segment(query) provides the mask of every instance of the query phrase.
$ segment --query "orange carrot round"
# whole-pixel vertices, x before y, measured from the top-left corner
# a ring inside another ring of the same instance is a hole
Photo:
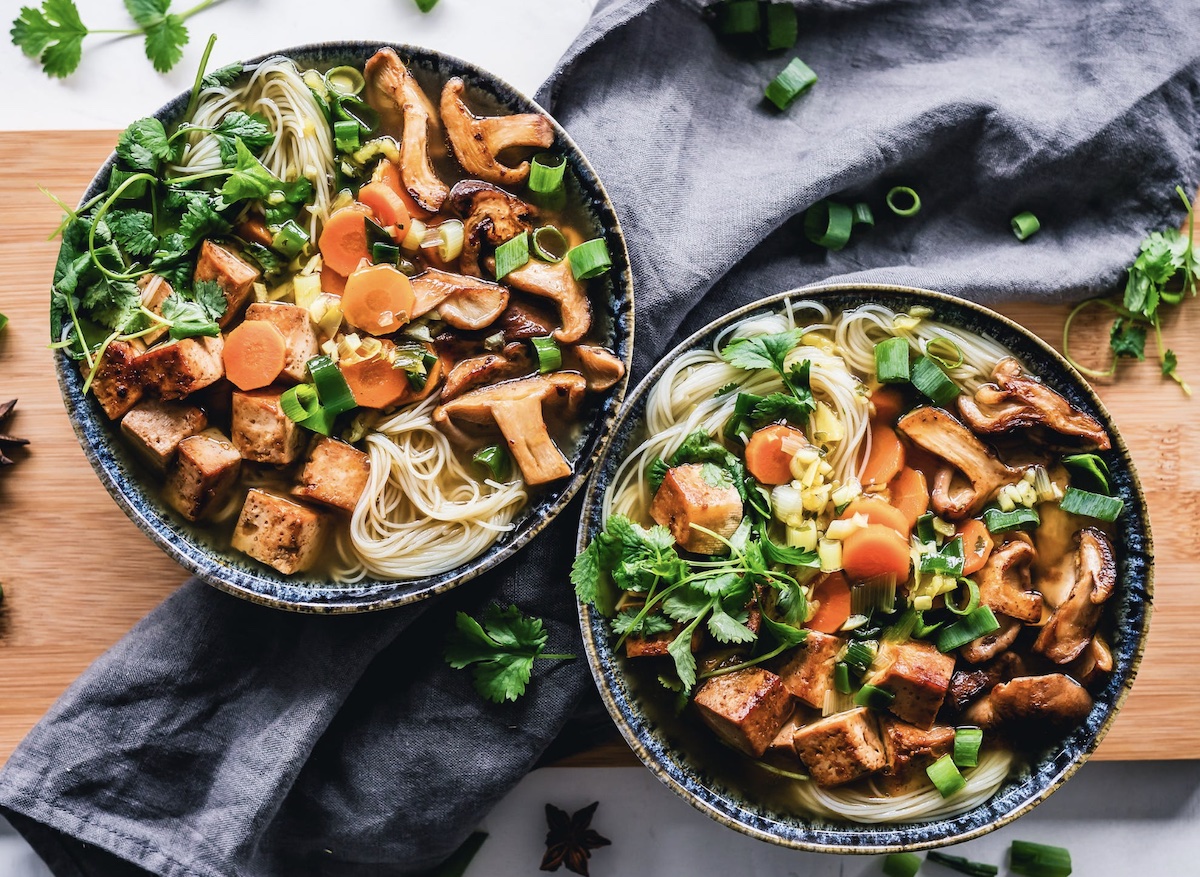
[[[904,405],[904,399],[900,390],[894,387],[880,387],[871,393],[870,399],[874,408],[873,422],[892,424],[898,420]]]
[[[393,236],[397,242],[402,241],[407,234],[410,222],[409,213],[399,194],[383,182],[372,182],[361,187],[358,193],[358,201],[370,208],[380,225],[394,227]]]
[[[326,222],[319,239],[318,246],[327,267],[343,276],[348,276],[358,267],[361,260],[370,258],[365,219],[370,213],[369,208],[360,204],[352,204],[333,213]]]
[[[882,524],[869,524],[868,526],[849,535],[843,542],[842,563],[847,576],[853,580],[862,581],[881,575],[895,574],[898,580],[904,580],[908,577],[910,562],[908,542],[892,528]]]
[[[284,336],[273,323],[262,320],[245,320],[226,335],[223,348],[223,358],[226,376],[239,389],[246,391],[268,386],[278,377],[285,365],[287,348]]]
[[[883,485],[891,481],[904,467],[905,459],[905,450],[896,433],[889,424],[876,422],[871,425],[871,452],[865,463],[860,480],[864,486],[875,484]]]
[[[391,265],[379,264],[361,268],[353,272],[347,279],[341,302],[344,317],[352,326],[374,335],[382,335],[396,331],[409,321],[415,302],[414,292],[408,277]]]
[[[958,533],[963,539],[964,560],[963,575],[970,575],[983,567],[992,552],[994,545],[992,537],[981,520],[977,519],[972,519],[963,523],[958,529]]]
[[[344,292],[347,278],[332,270],[328,265],[322,266],[320,277],[322,291],[341,296]]]
[[[905,466],[892,480],[889,485],[890,497],[890,504],[904,514],[910,528],[915,525],[917,519],[928,511],[930,497],[925,475],[918,469]]]
[[[773,424],[753,432],[745,451],[745,461],[747,469],[759,483],[767,485],[778,485],[790,482],[792,478],[790,463],[798,449],[810,444],[801,430],[782,424]]]
[[[865,515],[869,524],[881,524],[891,528],[907,539],[910,533],[911,526],[903,512],[879,499],[867,497],[861,497],[852,501],[845,509],[840,517],[845,521],[857,514]]]
[[[836,633],[849,618],[851,606],[851,594],[848,582],[842,572],[834,572],[824,576],[812,589],[811,599],[819,604],[815,613],[805,626],[810,629],[825,633]]]
[[[340,364],[340,369],[359,407],[382,409],[424,398],[437,387],[441,373],[440,359],[433,364],[423,389],[419,391],[414,389],[405,370],[394,367],[390,356],[392,345],[384,341],[384,348],[380,355],[348,364]]]
[[[376,168],[372,177],[374,182],[381,182],[398,195],[411,218],[426,219],[434,215],[428,211],[420,207],[404,185],[398,167],[389,160],[383,160]]]

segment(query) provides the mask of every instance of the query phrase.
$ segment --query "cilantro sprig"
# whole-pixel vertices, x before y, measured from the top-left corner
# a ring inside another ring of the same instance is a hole
[[[575,660],[574,654],[544,654],[549,635],[540,619],[526,616],[513,604],[506,608],[492,604],[484,610],[482,624],[464,612],[458,612],[446,648],[445,659],[455,669],[471,668],[474,686],[480,695],[497,704],[516,700],[525,693],[536,660]]]
[[[773,370],[779,375],[787,392],[776,392],[763,396],[743,392],[738,394],[734,414],[724,430],[728,437],[745,434],[766,423],[785,420],[804,426],[816,406],[810,383],[811,362],[807,360],[788,366],[785,359],[798,344],[802,333],[798,328],[781,333],[753,336],[732,341],[721,352],[722,359],[735,367],[747,370]],[[725,385],[718,392],[719,396],[738,389],[736,385]]]
[[[189,31],[183,22],[214,4],[218,0],[204,0],[181,14],[170,12],[171,0],[124,0],[124,5],[137,26],[124,29],[91,29],[83,23],[74,0],[45,0],[40,7],[22,6],[10,29],[11,41],[29,57],[41,62],[45,74],[58,78],[66,77],[76,70],[81,60],[83,40],[89,35],[106,34],[122,36],[143,35],[145,54],[159,73],[166,73],[177,64],[189,39]]]

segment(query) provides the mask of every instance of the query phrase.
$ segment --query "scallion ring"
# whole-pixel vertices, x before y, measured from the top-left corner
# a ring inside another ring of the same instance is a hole
[[[966,781],[954,763],[952,756],[947,753],[925,769],[927,774],[943,798],[947,798],[961,790],[966,785]]]
[[[839,251],[848,243],[852,231],[854,216],[853,210],[847,205],[825,199],[817,202],[807,209],[804,219],[804,229],[806,237],[813,243],[830,250]]]
[[[853,223],[855,226],[860,225],[865,225],[869,227],[873,227],[875,223],[874,215],[869,205],[865,202],[858,202],[853,205]]]
[[[561,262],[569,250],[569,245],[565,237],[559,229],[551,225],[538,227],[532,234],[532,245],[533,253],[539,260],[551,263]]]
[[[1035,215],[1030,212],[1026,211],[1015,215],[1011,220],[1011,226],[1013,233],[1019,241],[1024,241],[1040,230],[1040,222]]]
[[[528,186],[531,191],[540,195],[547,195],[555,193],[562,188],[566,164],[564,157],[550,153],[539,153],[532,158]]]
[[[527,231],[522,231],[521,233],[498,246],[495,252],[495,271],[496,279],[499,280],[528,263],[530,259],[529,246],[529,235]]]
[[[306,367],[311,376],[322,407],[334,415],[350,410],[357,407],[353,394],[339,367],[326,355],[320,355],[307,360]]]
[[[936,336],[928,341],[925,346],[925,354],[939,363],[946,369],[954,369],[962,366],[965,360],[964,352],[958,343],[951,338],[943,336]],[[935,347],[948,348],[952,352],[950,356],[944,356],[935,351]]]
[[[350,66],[339,66],[331,69],[325,74],[324,80],[327,88],[341,95],[356,95],[360,93],[365,85],[364,75],[357,69]]]
[[[909,217],[917,214],[921,208],[921,201],[919,195],[913,188],[905,186],[896,186],[889,190],[885,199],[888,208],[896,215],[902,217]],[[908,202],[906,207],[904,201]]]
[[[587,280],[600,276],[612,268],[611,256],[604,238],[596,238],[584,242],[570,249],[567,254],[573,276],[577,280]]]
[[[539,364],[539,373],[546,374],[562,367],[562,353],[555,339],[551,336],[530,338]]]
[[[946,609],[955,614],[961,616],[969,615],[979,606],[980,598],[980,593],[978,584],[970,578],[960,577],[959,584],[966,586],[968,594],[966,604],[962,609],[955,606],[952,599],[953,593],[946,594],[944,598]]]
[[[280,397],[280,406],[285,416],[296,423],[302,423],[317,412],[321,408],[316,389],[312,384],[299,384],[284,391]]]

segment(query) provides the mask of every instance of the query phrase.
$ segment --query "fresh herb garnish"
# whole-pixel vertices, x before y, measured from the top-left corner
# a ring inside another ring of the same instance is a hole
[[[162,317],[170,323],[169,333],[171,338],[178,340],[189,337],[206,336],[215,337],[220,334],[219,320],[226,311],[227,301],[218,283],[214,281],[198,281],[190,297],[178,291],[173,292],[162,304]]]
[[[747,370],[771,369],[777,373],[794,399],[794,403],[788,402],[790,419],[803,419],[816,408],[810,386],[810,362],[806,360],[788,367],[785,362],[788,354],[798,346],[802,330],[794,329],[782,333],[752,336],[731,341],[721,352],[722,358],[731,365]],[[779,410],[781,394],[773,394],[764,399],[760,406],[770,400],[775,410]]]
[[[557,871],[560,866],[565,866],[569,871],[588,877],[589,871],[588,861],[592,850],[612,844],[610,840],[602,836],[589,826],[598,806],[597,801],[569,816],[565,811],[547,803],[545,807],[548,830],[546,837],[546,851],[540,866],[542,871]]]
[[[484,611],[482,625],[464,612],[457,612],[455,627],[448,640],[445,656],[448,663],[455,669],[472,668],[474,686],[480,695],[496,703],[515,701],[525,693],[535,660],[574,660],[575,654],[543,654],[549,635],[540,619],[523,615],[515,605],[505,608],[491,604]]]

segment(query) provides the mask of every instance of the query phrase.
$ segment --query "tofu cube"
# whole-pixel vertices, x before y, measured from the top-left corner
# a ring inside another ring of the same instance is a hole
[[[777,675],[760,667],[751,667],[709,679],[696,693],[694,703],[702,719],[724,740],[739,750],[757,758],[762,756],[792,712],[794,707],[792,699]]]
[[[138,340],[130,342],[115,340],[108,345],[91,385],[91,389],[101,407],[109,419],[118,420],[134,407],[144,396],[144,387],[140,370],[135,363],[145,348]],[[85,376],[90,372],[86,360],[81,363],[81,369]]]
[[[207,418],[201,409],[184,403],[158,400],[144,400],[125,415],[121,422],[121,430],[135,449],[157,470],[164,471],[175,455],[181,443],[187,438],[204,430],[207,425]]]
[[[187,437],[179,445],[176,460],[170,472],[164,492],[165,501],[189,521],[198,521],[212,511],[220,508],[228,499],[238,480],[241,463],[241,455],[224,436],[214,431]]]
[[[156,274],[148,274],[139,279],[138,285],[141,290],[141,302],[143,307],[161,317],[163,304],[173,292],[171,285],[163,278]],[[161,339],[168,331],[167,326],[159,326],[141,337],[145,344],[152,345]]]
[[[676,624],[669,630],[647,636],[630,635],[625,640],[626,657],[632,658],[647,657],[659,657],[668,655],[668,648],[671,643],[678,635],[682,629],[683,624]],[[691,646],[692,653],[698,651],[704,639],[703,628],[697,628],[692,637]]]
[[[894,694],[895,698],[889,708],[892,713],[910,723],[924,729],[931,728],[946,695],[954,671],[955,661],[954,656],[942,654],[932,643],[910,641],[902,643],[888,643],[882,648],[874,666],[878,668],[867,681]]]
[[[886,764],[886,755],[870,709],[858,708],[822,718],[798,730],[793,737],[793,744],[799,757],[807,768],[812,779],[820,786],[829,787],[842,785],[884,768]]]
[[[136,362],[142,373],[146,386],[154,388],[162,399],[181,399],[220,380],[224,376],[223,351],[223,340],[219,337],[203,337],[168,341],[152,347],[140,356]]]
[[[783,724],[767,748],[765,755],[777,762],[787,762],[798,763],[793,741],[794,735],[803,725],[803,721],[794,713]]]
[[[231,435],[233,443],[243,458],[251,461],[279,465],[288,465],[298,458],[303,448],[307,434],[299,425],[284,414],[280,402],[280,392],[276,387],[250,391],[235,391],[232,395]]]
[[[253,284],[259,277],[259,271],[230,250],[206,239],[202,244],[194,275],[196,281],[216,281],[224,294],[227,306],[225,312],[218,322],[223,329],[236,318],[251,295]]]
[[[717,539],[691,527],[695,523],[726,538],[732,535],[742,521],[743,505],[737,490],[725,473],[712,464],[686,464],[669,469],[650,507],[651,517],[658,523],[670,529],[680,547],[693,553],[713,555],[727,553],[727,547]]]
[[[832,687],[835,659],[842,646],[842,642],[838,637],[811,630],[804,641],[788,654],[776,669],[785,687],[792,695],[811,706],[819,709],[823,708],[826,693]]]
[[[232,547],[285,574],[291,574],[311,568],[319,557],[329,529],[329,516],[305,504],[255,488],[249,491],[232,538]]]
[[[368,455],[344,442],[327,437],[321,437],[313,444],[299,478],[299,484],[291,491],[294,495],[348,511],[353,511],[366,486],[370,473],[370,460]]]
[[[248,306],[246,320],[260,320],[272,323],[284,337],[287,349],[285,364],[282,374],[297,384],[307,378],[306,362],[319,354],[318,339],[307,309],[295,305],[283,303],[255,303]]]
[[[903,776],[915,769],[924,767],[941,757],[952,752],[954,747],[955,728],[946,726],[936,726],[926,729],[889,717],[880,719],[881,736],[884,746],[887,763],[885,773],[894,776]]]

